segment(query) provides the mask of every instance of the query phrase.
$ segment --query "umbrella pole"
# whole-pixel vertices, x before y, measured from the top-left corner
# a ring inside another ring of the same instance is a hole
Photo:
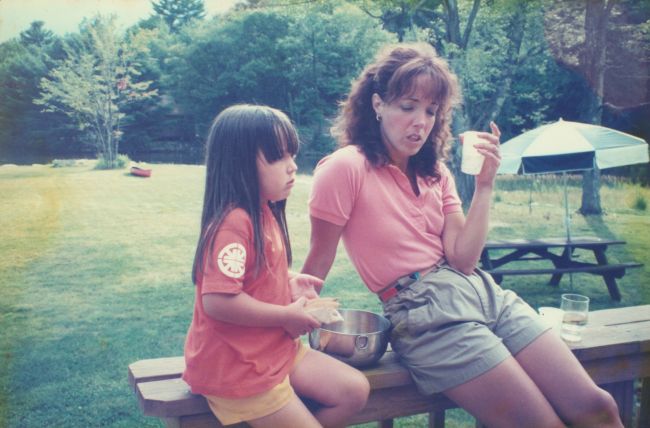
[[[568,260],[570,264],[572,254],[572,249],[570,245],[571,241],[570,226],[570,220],[568,198],[568,181],[567,174],[564,170],[563,174],[564,188],[565,221],[565,225],[567,241],[567,248],[566,246]],[[573,280],[572,273],[569,273],[570,285],[570,290],[573,291]]]

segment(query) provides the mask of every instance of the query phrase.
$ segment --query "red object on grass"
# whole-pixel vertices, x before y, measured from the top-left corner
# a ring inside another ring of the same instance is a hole
[[[136,176],[143,177],[150,177],[151,175],[152,170],[150,169],[144,169],[136,166],[132,166],[130,170],[131,174]]]

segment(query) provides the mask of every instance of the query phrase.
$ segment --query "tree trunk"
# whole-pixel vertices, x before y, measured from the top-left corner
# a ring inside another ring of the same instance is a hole
[[[594,94],[585,118],[587,123],[602,124],[604,81],[606,62],[606,46],[608,21],[613,4],[613,0],[586,0],[585,21],[585,42],[580,61],[581,67],[592,86]],[[600,172],[594,164],[594,170],[583,173],[582,203],[579,210],[582,215],[602,214],[602,209],[600,201]]]

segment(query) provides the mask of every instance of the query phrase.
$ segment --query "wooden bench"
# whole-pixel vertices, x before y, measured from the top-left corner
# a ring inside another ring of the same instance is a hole
[[[627,263],[588,266],[576,266],[565,268],[539,268],[503,269],[493,269],[486,271],[491,274],[497,283],[501,283],[504,276],[519,275],[552,275],[549,285],[558,286],[561,275],[575,273],[587,273],[602,276],[607,286],[611,298],[615,301],[621,301],[621,295],[615,280],[621,278],[625,275],[626,269],[633,268],[642,267],[644,264],[631,262]]]
[[[640,406],[637,427],[650,427],[650,305],[592,311],[582,342],[569,346],[595,382],[609,391],[617,401],[622,418],[626,427],[631,427],[634,419],[635,381],[642,378],[643,386],[640,398]],[[203,396],[192,394],[180,376],[184,368],[183,357],[173,357],[142,360],[132,363],[128,369],[128,379],[135,393],[140,407],[145,415],[163,419],[168,427],[222,427],[209,409]],[[351,424],[379,421],[382,427],[392,426],[393,418],[424,413],[429,413],[429,427],[444,427],[444,410],[458,407],[442,394],[423,396],[417,392],[408,372],[398,361],[394,353],[388,351],[376,366],[363,370],[371,385],[371,392],[367,406],[352,419]]]

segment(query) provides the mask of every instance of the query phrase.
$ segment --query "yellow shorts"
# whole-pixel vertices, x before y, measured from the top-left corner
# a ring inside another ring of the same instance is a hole
[[[234,399],[205,395],[207,401],[211,410],[223,425],[227,425],[255,419],[267,416],[279,410],[290,402],[290,400],[296,395],[290,383],[288,374],[282,382],[269,390],[260,394],[248,397]],[[299,347],[293,365],[295,367],[307,353],[308,348],[299,340]]]

